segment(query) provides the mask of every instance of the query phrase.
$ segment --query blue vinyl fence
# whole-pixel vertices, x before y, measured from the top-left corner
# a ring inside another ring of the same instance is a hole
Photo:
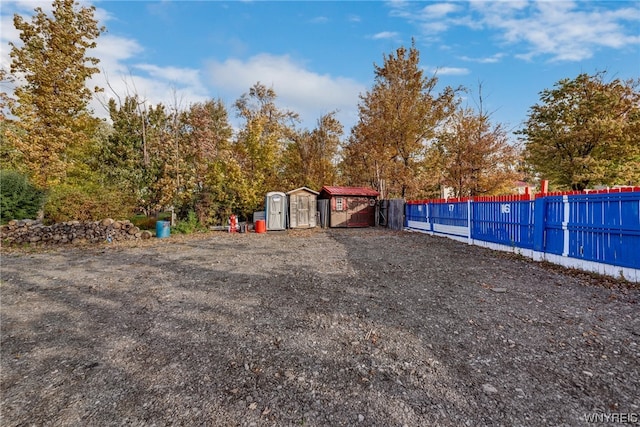
[[[469,213],[468,202],[451,201],[439,203],[429,203],[425,201],[425,203],[415,203],[407,202],[405,210],[405,226],[435,233],[465,237],[468,237]]]
[[[547,198],[550,206],[558,205],[557,198],[563,199],[563,204],[569,215],[562,224],[563,230],[563,256],[582,259],[614,265],[636,268],[640,268],[640,193],[609,193],[607,194],[588,194],[564,196],[553,196]],[[548,205],[547,211],[551,210]]]
[[[511,196],[483,197],[472,199],[445,199],[408,201],[405,210],[406,228],[438,234],[454,236],[459,239],[467,238],[470,244],[477,241],[586,261],[636,269],[640,269],[640,186],[629,190],[610,190],[587,193],[575,193],[539,195],[532,201],[529,196]]]
[[[534,230],[533,218],[534,202],[530,200],[514,200],[510,201],[487,201],[470,203],[472,213],[471,228],[471,238],[510,246],[532,249]]]

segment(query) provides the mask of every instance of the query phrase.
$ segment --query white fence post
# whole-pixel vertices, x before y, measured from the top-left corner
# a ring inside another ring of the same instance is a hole
[[[472,234],[471,230],[472,224],[472,206],[471,204],[472,202],[470,198],[468,201],[467,199],[468,219],[467,225],[468,233],[468,243],[469,245],[473,244]]]
[[[569,233],[568,226],[570,214],[570,205],[568,201],[568,196],[563,194],[563,219],[562,223],[563,237],[563,249],[562,256],[569,256]]]

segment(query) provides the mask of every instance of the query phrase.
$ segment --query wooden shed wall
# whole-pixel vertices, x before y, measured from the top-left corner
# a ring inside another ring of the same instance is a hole
[[[376,197],[352,196],[331,196],[331,202],[330,227],[364,227],[375,226],[375,214],[376,210],[375,203]],[[341,203],[338,199],[342,199]]]
[[[316,219],[317,205],[317,195],[308,191],[302,190],[291,192],[289,194],[289,228],[311,228],[316,227],[317,223]]]

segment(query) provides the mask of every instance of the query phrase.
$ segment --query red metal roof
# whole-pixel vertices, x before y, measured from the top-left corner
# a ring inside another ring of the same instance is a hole
[[[326,193],[332,196],[358,196],[375,197],[379,196],[379,192],[367,187],[353,187],[331,186],[323,186],[320,193]]]

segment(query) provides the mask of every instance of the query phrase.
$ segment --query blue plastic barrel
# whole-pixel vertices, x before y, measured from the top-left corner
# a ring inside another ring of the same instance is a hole
[[[170,236],[170,222],[168,221],[157,221],[156,224],[156,237],[159,238],[166,238]]]

